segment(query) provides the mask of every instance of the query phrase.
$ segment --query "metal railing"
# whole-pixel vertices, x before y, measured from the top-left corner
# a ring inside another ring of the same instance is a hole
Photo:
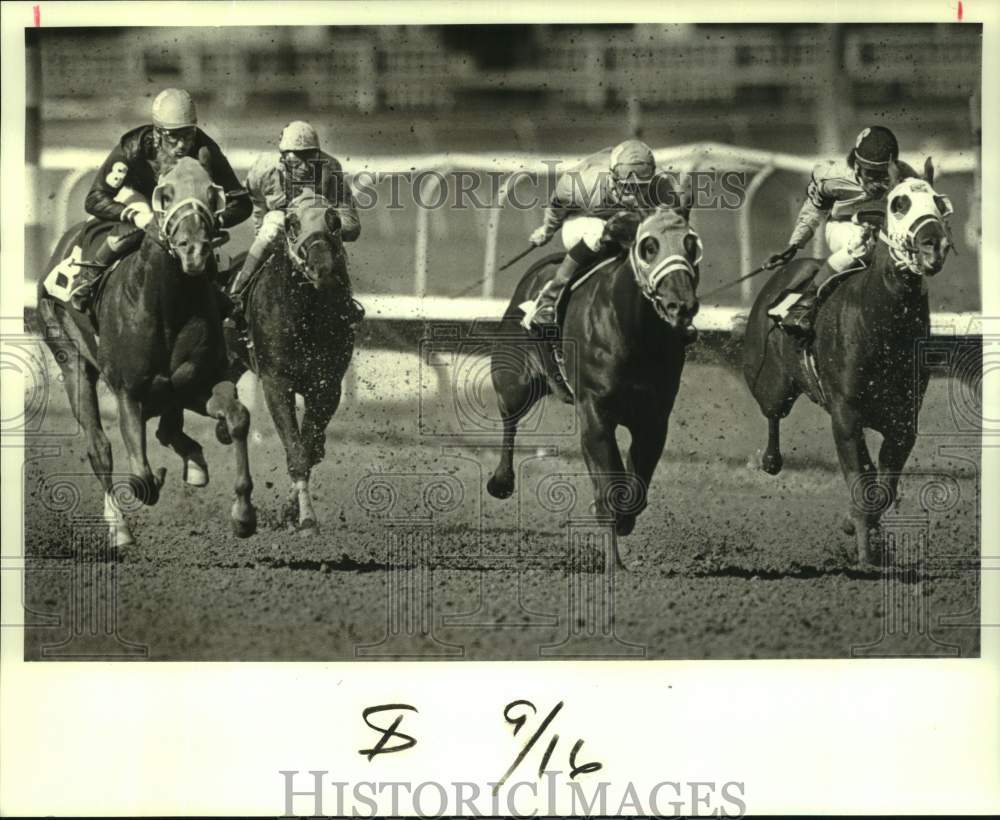
[[[439,187],[450,172],[457,170],[499,174],[501,183],[480,224],[483,232],[482,281],[479,299],[450,300],[445,297],[428,295],[429,254],[434,240],[431,217],[438,212],[426,207],[416,207],[413,238],[413,282],[410,294],[382,294],[373,296],[394,319],[406,315],[425,318],[443,317],[454,318],[465,313],[469,320],[477,317],[476,306],[499,315],[505,302],[495,298],[500,230],[511,194],[533,174],[542,179],[552,172],[552,159],[537,154],[507,153],[495,155],[463,154],[398,155],[358,159],[344,163],[347,173],[379,171],[384,174],[434,172],[421,177],[418,187],[422,203],[434,202]],[[776,172],[783,171],[802,175],[803,183],[821,157],[807,157],[711,143],[699,143],[660,149],[655,152],[659,166],[687,172],[711,168],[748,172],[742,207],[735,212],[740,274],[748,273],[756,262],[752,241],[751,216],[761,188]],[[71,199],[78,186],[88,180],[105,157],[100,151],[50,148],[42,153],[43,170],[65,172],[55,197],[56,218],[51,235],[57,240],[76,216],[70,213]],[[937,179],[953,174],[971,174],[976,166],[973,152],[934,152]],[[728,329],[737,309],[719,308],[716,314],[705,312],[699,324],[709,323],[712,329]],[[227,156],[236,170],[248,169],[258,154],[250,151],[233,151]],[[569,168],[582,157],[561,157],[557,170]],[[384,300],[408,298],[403,314]],[[752,295],[748,282],[741,289],[741,303],[747,307]],[[922,167],[923,154],[902,157],[917,167]]]

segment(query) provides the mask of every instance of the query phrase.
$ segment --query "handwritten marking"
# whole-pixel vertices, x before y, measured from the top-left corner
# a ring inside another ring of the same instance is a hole
[[[33,5],[33,18],[35,27],[40,27],[40,5]]]
[[[962,0],[958,0],[957,13],[957,17],[958,21],[963,21],[963,5]]]
[[[417,708],[407,704],[386,704],[363,709],[362,716],[364,721],[371,729],[383,733],[375,746],[370,749],[359,750],[359,754],[366,755],[370,762],[377,754],[400,752],[415,746],[417,742],[415,738],[404,733],[395,731],[405,716],[399,714],[388,728],[375,725],[369,719],[370,715],[381,712],[395,710],[406,710],[417,712]],[[399,738],[403,741],[392,747],[385,746],[393,737]]]
[[[502,786],[538,741],[552,721],[563,707],[564,703],[560,701],[548,714],[525,745],[520,751],[507,771],[493,787],[493,793],[497,794]],[[516,736],[527,720],[527,715],[516,718],[512,718],[509,713],[512,708],[519,705],[526,705],[530,707],[533,713],[538,713],[535,707],[530,701],[516,700],[507,705],[504,710],[504,717],[507,722],[514,725],[514,735]]]

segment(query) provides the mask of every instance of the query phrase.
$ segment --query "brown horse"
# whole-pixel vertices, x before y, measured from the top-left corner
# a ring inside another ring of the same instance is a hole
[[[804,356],[803,345],[776,327],[767,310],[793,282],[801,282],[820,266],[819,260],[802,259],[779,270],[760,292],[750,313],[744,345],[744,376],[768,423],[769,436],[761,468],[774,475],[782,468],[779,438],[780,420],[787,416],[800,393],[807,393],[830,412],[834,439],[841,467],[850,490],[851,503],[842,528],[856,537],[858,561],[869,564],[876,558],[869,539],[883,512],[896,501],[899,476],[915,443],[917,418],[930,375],[918,356],[917,342],[930,336],[927,278],[941,271],[951,242],[943,219],[952,212],[948,200],[936,194],[926,180],[909,179],[889,194],[885,225],[868,268],[840,283],[821,306],[815,324],[814,356],[815,374]],[[877,472],[865,443],[865,427],[883,434]]]
[[[231,517],[236,536],[247,537],[256,531],[256,514],[251,502],[252,485],[246,441],[250,418],[247,410],[237,399],[234,383],[226,380],[227,367],[217,288],[205,274],[215,231],[216,217],[224,205],[224,194],[195,159],[183,158],[161,178],[152,202],[156,217],[138,250],[109,272],[92,309],[95,323],[69,305],[55,299],[39,286],[38,313],[44,338],[61,370],[73,413],[87,435],[89,461],[105,492],[105,515],[116,547],[134,543],[120,505],[129,494],[148,506],[157,503],[166,469],[153,473],[147,458],[146,421],[159,415],[158,440],[182,457],[184,480],[197,487],[208,483],[208,472],[201,446],[183,432],[183,411],[187,409],[219,420],[215,432],[221,443],[236,443],[237,475]],[[120,432],[128,453],[130,474],[124,484],[114,483],[111,446],[103,430],[95,387],[100,376],[110,388],[116,399]],[[84,225],[76,225],[60,239],[48,268],[58,264],[79,241]]]
[[[567,305],[562,334],[566,355],[567,382],[575,387],[575,405],[581,424],[581,444],[595,494],[596,515],[614,522],[617,534],[628,535],[645,505],[647,489],[665,444],[669,417],[676,396],[685,359],[684,331],[699,308],[696,296],[701,243],[684,218],[672,211],[657,211],[640,223],[631,252],[612,259],[580,286]],[[525,343],[528,338],[520,324],[524,313],[519,306],[537,292],[561,257],[553,255],[532,266],[518,284],[503,319],[504,332],[512,339],[495,343],[490,370],[503,423],[503,440],[500,461],[486,487],[492,496],[505,499],[514,492],[513,450],[518,423],[538,400],[551,391],[537,344]],[[632,433],[626,469],[615,438],[616,427],[624,426]]]
[[[341,221],[334,205],[322,197],[307,191],[291,202],[286,215],[285,238],[260,269],[245,297],[250,349],[242,340],[227,334],[231,350],[237,355],[230,375],[235,379],[251,368],[260,378],[270,414],[286,451],[287,468],[292,482],[286,514],[296,518],[299,531],[305,534],[318,527],[310,498],[310,470],[325,458],[325,431],[340,403],[343,378],[353,355],[355,331],[351,321],[355,310],[348,276],[346,255],[341,238]],[[305,406],[300,427],[296,414],[295,394],[303,396]]]

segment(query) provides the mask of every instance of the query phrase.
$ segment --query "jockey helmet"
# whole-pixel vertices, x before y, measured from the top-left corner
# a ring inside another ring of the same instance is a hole
[[[875,169],[883,168],[888,169],[889,164],[894,162],[898,159],[899,151],[898,143],[893,133],[887,128],[879,126],[873,126],[864,129],[858,136],[854,147],[848,157],[848,162],[852,168],[856,166]]]
[[[610,169],[614,188],[624,202],[635,202],[647,192],[656,172],[655,160],[652,149],[645,143],[639,140],[631,139],[621,143],[612,150],[610,160]]]
[[[284,128],[281,135],[278,147],[280,152],[291,151],[298,151],[319,150],[320,146],[316,130],[309,123],[302,121],[293,121]]]
[[[164,131],[191,128],[197,125],[197,117],[195,105],[189,93],[180,89],[169,88],[161,92],[154,100],[152,106],[152,117],[154,126]]]
[[[610,169],[615,179],[620,181],[624,181],[631,178],[643,181],[648,181],[652,179],[655,173],[655,160],[651,148],[640,140],[628,140],[621,143],[612,150],[610,164]]]

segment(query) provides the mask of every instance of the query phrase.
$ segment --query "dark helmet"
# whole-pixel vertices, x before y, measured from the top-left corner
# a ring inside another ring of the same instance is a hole
[[[879,126],[871,126],[863,130],[856,139],[855,146],[848,156],[848,163],[852,169],[858,166],[871,169],[887,169],[890,163],[897,161],[899,153],[898,143],[895,136],[889,129]]]

